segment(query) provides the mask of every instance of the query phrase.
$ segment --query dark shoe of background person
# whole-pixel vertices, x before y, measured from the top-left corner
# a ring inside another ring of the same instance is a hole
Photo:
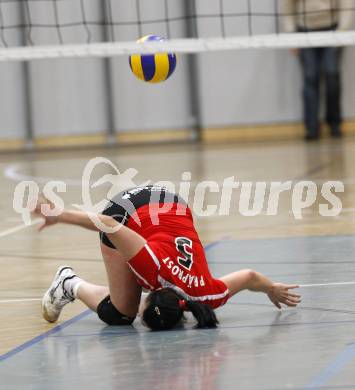
[[[318,133],[309,133],[305,135],[304,139],[307,141],[315,141],[319,139],[320,138]]]
[[[330,134],[332,138],[340,138],[342,137],[342,133],[339,126],[332,126],[331,129]]]

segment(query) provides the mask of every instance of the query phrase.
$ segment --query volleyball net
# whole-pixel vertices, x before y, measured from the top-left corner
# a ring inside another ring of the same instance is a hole
[[[355,44],[354,20],[355,16],[355,0],[333,0],[325,1],[320,9],[317,1],[303,0],[148,0],[51,0],[0,0],[0,61],[25,60],[65,57],[109,57],[135,53],[143,54],[157,52],[196,53],[200,52],[257,48],[288,48],[330,46],[351,46]],[[149,34],[158,34],[168,39],[162,42],[135,43],[138,38]]]

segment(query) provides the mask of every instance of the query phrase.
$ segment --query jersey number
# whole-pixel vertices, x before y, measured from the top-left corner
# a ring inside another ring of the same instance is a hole
[[[176,247],[178,251],[182,256],[178,256],[177,260],[179,264],[189,270],[191,270],[191,268],[193,264],[192,241],[189,239],[185,237],[177,237],[175,240]]]

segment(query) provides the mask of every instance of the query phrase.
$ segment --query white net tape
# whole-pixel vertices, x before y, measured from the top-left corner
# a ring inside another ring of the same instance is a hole
[[[222,51],[246,49],[279,49],[294,48],[342,46],[351,46],[355,45],[355,31],[348,31],[344,32],[336,31],[329,31],[327,32],[297,33],[245,36],[241,37],[219,38],[177,39],[160,42],[146,42],[144,43],[126,42],[100,43],[25,47],[7,48],[0,49],[0,61],[22,61],[46,59],[65,58],[102,57],[111,57],[136,53],[145,54],[161,52],[190,53],[198,53],[214,51]]]

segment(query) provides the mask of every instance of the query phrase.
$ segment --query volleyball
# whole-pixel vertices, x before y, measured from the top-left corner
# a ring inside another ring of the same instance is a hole
[[[158,53],[156,54],[150,54],[144,55],[136,54],[129,56],[129,64],[133,74],[140,80],[151,83],[159,83],[168,79],[173,73],[176,67],[176,55],[173,53]],[[164,38],[154,35],[147,35],[136,42],[159,41],[163,41]]]

